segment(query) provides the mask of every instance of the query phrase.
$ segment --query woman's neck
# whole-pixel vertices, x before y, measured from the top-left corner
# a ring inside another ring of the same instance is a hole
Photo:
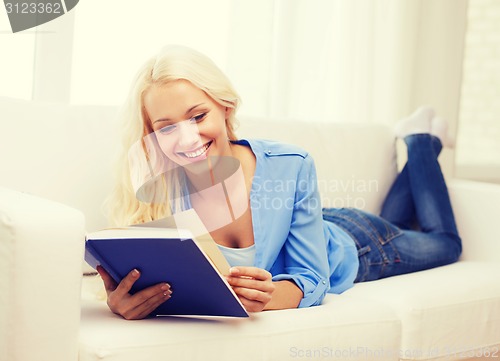
[[[184,166],[184,169],[189,182],[188,186],[191,193],[195,192],[199,192],[203,190],[225,181],[229,178],[241,167],[241,163],[232,150],[234,145],[230,144],[230,154],[221,156],[209,156],[204,160],[190,165]]]

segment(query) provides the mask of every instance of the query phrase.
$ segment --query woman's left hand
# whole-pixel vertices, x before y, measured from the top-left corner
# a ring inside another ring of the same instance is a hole
[[[263,269],[254,267],[247,267],[239,266],[230,268],[230,274],[226,278],[229,284],[230,284],[242,303],[248,312],[258,312],[263,310],[267,304],[271,301],[275,286],[272,281],[272,275],[267,271]]]

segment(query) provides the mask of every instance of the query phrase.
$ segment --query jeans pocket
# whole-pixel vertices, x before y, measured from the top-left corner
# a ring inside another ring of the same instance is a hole
[[[370,230],[371,236],[376,238],[381,245],[384,245],[390,242],[395,238],[403,234],[401,229],[378,216],[364,212],[360,212],[360,216],[366,220],[365,227]]]
[[[402,231],[398,228],[387,223],[388,228],[383,232],[385,233],[381,233],[381,237],[379,238],[382,245],[384,245],[390,242],[397,237],[401,236],[402,235]]]

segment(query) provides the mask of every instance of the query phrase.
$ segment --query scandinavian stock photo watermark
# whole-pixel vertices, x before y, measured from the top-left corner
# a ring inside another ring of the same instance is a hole
[[[485,347],[481,347],[463,346],[465,347],[451,346],[435,347],[427,349],[400,349],[376,348],[363,346],[349,347],[337,347],[327,346],[308,348],[293,346],[288,349],[288,357],[294,359],[325,359],[382,360],[398,358],[401,359],[425,359],[442,357],[456,359],[485,358],[497,359],[500,358],[499,346]]]
[[[65,14],[74,8],[80,0],[4,0],[5,9],[8,16],[12,31],[14,33],[29,29],[53,20]]]
[[[296,197],[297,193],[304,196],[302,207],[311,211],[318,208],[340,208],[353,207],[359,209],[365,209],[367,205],[366,200],[366,195],[379,192],[379,184],[377,180],[373,179],[357,179],[354,175],[349,179],[323,180],[298,180],[267,179],[263,180],[256,176],[253,179],[253,190],[251,200],[253,208],[273,210],[286,209],[292,209],[297,206],[298,201]],[[307,197],[317,192],[320,197]]]

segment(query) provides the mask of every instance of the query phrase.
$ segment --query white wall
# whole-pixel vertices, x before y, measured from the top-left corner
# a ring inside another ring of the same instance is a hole
[[[457,175],[469,178],[500,182],[500,1],[494,0],[469,0],[468,27],[465,42],[465,49],[464,68],[459,118],[456,159]]]

